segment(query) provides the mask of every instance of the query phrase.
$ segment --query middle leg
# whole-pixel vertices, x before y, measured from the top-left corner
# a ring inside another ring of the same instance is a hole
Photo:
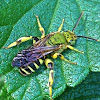
[[[41,38],[44,38],[45,36],[45,32],[43,27],[42,27],[40,22],[38,16],[36,16],[39,28],[39,29],[42,34]]]

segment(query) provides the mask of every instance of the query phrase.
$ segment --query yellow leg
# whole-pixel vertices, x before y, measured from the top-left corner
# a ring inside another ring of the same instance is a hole
[[[61,24],[59,28],[58,27],[58,32],[60,32],[62,28],[64,21],[64,19],[63,19]]]
[[[2,47],[5,48],[7,49],[20,44],[21,43],[29,40],[33,38],[32,36],[25,36],[27,37],[22,37],[17,40],[9,45],[8,47]]]
[[[78,52],[84,54],[84,52],[80,51],[69,45],[67,45],[68,49],[69,47],[70,49]]]
[[[67,63],[75,64],[77,63],[74,63],[66,59],[63,55],[59,53],[56,53],[52,55],[52,58],[56,59],[58,56],[63,60],[69,62]]]
[[[52,100],[52,87],[54,79],[54,73],[53,69],[50,69],[49,78],[49,93],[51,100]]]
[[[43,27],[42,27],[40,22],[38,16],[36,16],[39,28],[39,29],[42,34],[41,38],[45,37],[45,32]]]
[[[49,93],[51,100],[53,100],[52,97],[52,87],[54,79],[54,75],[53,66],[54,66],[53,62],[49,59],[45,59],[45,65],[48,66],[46,67],[50,69],[49,78],[48,87],[49,85]]]

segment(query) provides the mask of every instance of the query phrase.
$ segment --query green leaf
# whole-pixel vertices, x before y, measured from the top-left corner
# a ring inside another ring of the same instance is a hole
[[[80,84],[75,87],[76,88],[70,87],[66,88],[65,92],[61,95],[54,100],[99,100],[100,98],[100,87],[99,89],[100,85],[100,76],[99,78],[100,74],[100,73],[90,73],[86,79]]]
[[[89,1],[87,0],[83,2],[82,0],[72,1],[74,0],[29,0],[31,1],[25,0],[12,0],[14,1],[6,0],[5,1],[1,0],[0,3],[0,49],[0,81],[5,75],[5,84],[1,87],[0,97],[6,100],[10,99],[13,100],[23,100],[27,99],[34,100],[41,100],[44,98],[49,99],[49,93],[47,83],[48,83],[48,79],[49,69],[48,69],[43,65],[42,64],[41,68],[31,75],[27,77],[22,76],[18,71],[18,68],[14,68],[11,66],[11,62],[14,57],[17,53],[30,45],[32,45],[32,41],[31,40],[27,42],[23,43],[16,47],[8,49],[9,50],[2,49],[3,46],[7,46],[19,38],[23,36],[30,36],[28,35],[37,36],[41,36],[35,16],[36,15],[38,15],[42,25],[44,28],[47,35],[51,32],[57,31],[57,30],[61,23],[63,18],[65,19],[64,25],[62,30],[68,30],[66,29],[72,30],[82,11],[84,11],[84,15],[83,15],[81,20],[75,31],[75,34],[80,35],[86,36],[98,39],[100,40],[100,32],[99,28],[100,24],[99,13],[100,8],[99,6],[100,2],[98,0],[96,1]],[[78,89],[77,85],[83,81],[89,73],[91,71],[96,72],[100,72],[100,43],[92,40],[88,40],[83,38],[78,38],[78,39],[75,46],[74,47],[81,51],[84,51],[84,55],[71,50],[65,50],[63,53],[64,56],[70,60],[74,62],[77,62],[77,65],[73,65],[61,60],[61,59],[57,58],[57,59],[52,61],[54,61],[54,70],[55,74],[54,75],[53,94],[53,98],[55,98],[59,95],[63,93],[67,86],[69,86],[74,87]],[[80,95],[83,99],[84,99],[84,95]],[[70,99],[67,95],[65,99]],[[69,90],[67,94],[71,95]],[[76,93],[72,91],[73,95]],[[82,85],[79,86],[82,88]],[[90,82],[89,85],[91,86]],[[65,92],[64,94],[66,94],[66,91]],[[74,95],[73,98],[74,100]]]

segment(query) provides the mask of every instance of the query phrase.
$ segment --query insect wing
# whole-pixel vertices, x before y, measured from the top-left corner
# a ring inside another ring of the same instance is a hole
[[[52,36],[57,33],[55,32],[53,33],[51,33],[46,36],[43,38],[37,41],[34,45],[34,47],[41,47],[45,46],[45,42]]]
[[[29,49],[24,50],[17,54],[16,58],[15,56],[12,62],[12,66],[17,67],[21,67],[29,65],[31,63],[35,62],[36,60],[41,58],[53,52],[54,51],[58,50],[59,49],[59,45],[54,45],[56,46],[48,46],[40,47],[36,47]]]

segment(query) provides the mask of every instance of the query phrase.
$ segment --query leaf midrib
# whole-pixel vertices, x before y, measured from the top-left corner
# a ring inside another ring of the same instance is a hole
[[[12,27],[11,33],[9,35],[8,39],[4,42],[3,47],[5,43],[6,43],[10,36],[15,26],[20,20],[24,15],[36,6],[44,0],[42,0],[40,1],[35,4],[28,10],[17,20],[15,24],[11,25]],[[7,24],[6,26],[8,26]]]

